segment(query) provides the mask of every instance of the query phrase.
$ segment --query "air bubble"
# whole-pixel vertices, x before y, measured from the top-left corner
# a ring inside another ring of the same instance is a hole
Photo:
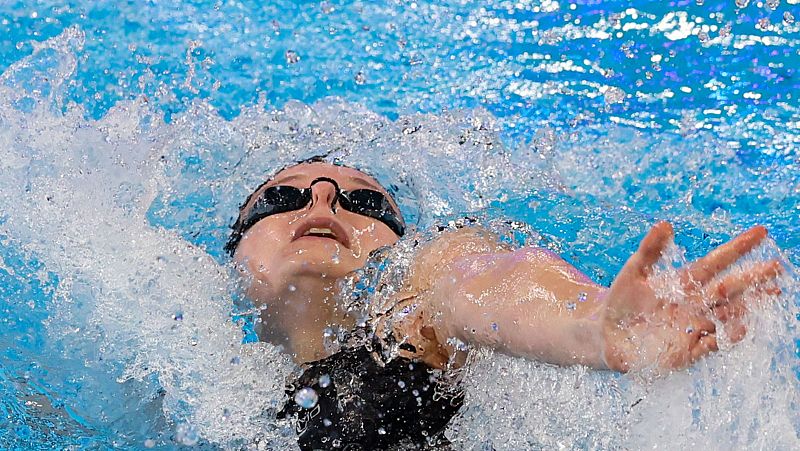
[[[318,400],[318,396],[315,390],[309,387],[301,388],[294,396],[294,401],[300,406],[306,409],[310,409],[317,405]]]
[[[385,429],[383,427],[379,427],[377,430],[378,434],[381,435],[385,435],[387,433]]]
[[[323,425],[327,427],[330,427],[332,425],[332,421],[330,419],[326,418],[324,419],[323,420]]]
[[[735,0],[735,2],[736,6],[740,8],[744,8],[748,6],[749,2],[749,0]]]
[[[320,387],[323,388],[327,388],[331,383],[331,379],[329,375],[325,374],[321,376],[320,375],[318,382]]]
[[[143,446],[146,448],[153,448],[157,445],[156,444],[155,440],[151,439],[147,439],[143,442]]]
[[[794,17],[789,11],[785,11],[783,15],[783,21],[788,25],[790,25],[794,23]]]
[[[780,0],[766,0],[766,4],[767,8],[771,10],[775,10],[778,8],[780,4]]]

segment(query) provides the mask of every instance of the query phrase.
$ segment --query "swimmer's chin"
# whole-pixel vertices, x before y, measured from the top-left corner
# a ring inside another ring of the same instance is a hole
[[[285,272],[292,273],[296,275],[305,275],[340,278],[360,267],[354,256],[343,253],[333,252],[328,249],[310,248],[308,249],[300,249],[286,256],[285,263],[288,267],[283,269]]]

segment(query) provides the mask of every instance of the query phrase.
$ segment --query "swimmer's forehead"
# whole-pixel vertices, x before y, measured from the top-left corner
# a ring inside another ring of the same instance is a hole
[[[279,185],[289,185],[307,189],[313,180],[323,176],[336,180],[342,190],[352,190],[362,188],[371,189],[381,192],[389,198],[395,208],[397,208],[392,197],[385,188],[372,177],[356,169],[319,162],[297,164],[285,169],[276,174],[273,178],[257,191],[246,208],[250,208],[263,191],[269,187]]]

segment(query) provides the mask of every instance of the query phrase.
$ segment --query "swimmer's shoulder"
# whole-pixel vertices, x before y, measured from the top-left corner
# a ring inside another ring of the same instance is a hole
[[[498,235],[482,227],[473,225],[443,231],[421,246],[415,257],[409,273],[407,292],[417,292],[429,289],[437,278],[449,273],[453,270],[454,265],[463,258],[476,255],[512,252],[511,248],[500,240]]]

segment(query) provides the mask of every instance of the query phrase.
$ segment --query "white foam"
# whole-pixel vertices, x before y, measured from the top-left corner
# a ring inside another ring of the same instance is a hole
[[[99,121],[87,121],[77,107],[63,116],[54,111],[51,99],[40,99],[26,113],[15,107],[13,100],[22,97],[6,85],[0,88],[2,99],[13,99],[0,107],[4,125],[0,131],[4,145],[0,150],[3,165],[0,180],[4,233],[61,280],[47,326],[54,340],[63,340],[68,352],[89,348],[107,364],[99,367],[121,383],[131,379],[143,382],[153,374],[164,391],[163,407],[166,417],[210,441],[227,447],[259,440],[272,446],[294,446],[273,416],[283,400],[284,379],[293,366],[269,344],[242,345],[242,330],[231,321],[231,283],[227,271],[202,250],[169,231],[151,226],[144,217],[164,177],[156,153],[170,127],[156,120],[143,124],[152,115],[143,101],[121,104]],[[20,62],[3,75],[5,83],[21,68],[40,69],[36,54]],[[61,36],[36,52],[60,51],[68,61],[70,53],[60,47],[64,39],[81,36]],[[47,66],[66,77],[74,66]]]

